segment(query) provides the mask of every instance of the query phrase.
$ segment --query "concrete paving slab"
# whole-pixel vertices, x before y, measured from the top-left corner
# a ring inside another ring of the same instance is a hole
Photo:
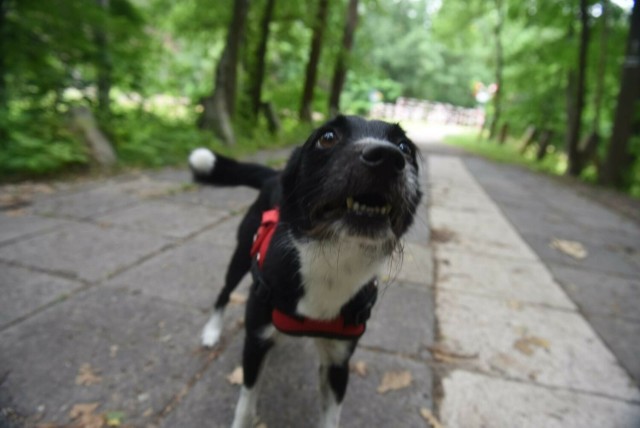
[[[199,186],[198,187],[167,197],[168,201],[175,202],[195,204],[220,210],[225,210],[233,212],[243,211],[252,204],[258,193],[256,190],[245,187],[221,187]]]
[[[640,282],[640,278],[625,277],[602,274],[564,266],[550,265],[551,272],[558,280],[571,298],[585,313],[625,318],[640,323]]]
[[[228,215],[226,211],[216,210],[198,206],[188,206],[156,200],[145,202],[119,210],[103,216],[97,217],[96,221],[100,224],[114,225],[134,230],[152,232],[170,238],[184,238],[206,227],[214,224]]]
[[[509,302],[467,295],[443,290],[439,290],[436,301],[437,317],[444,346],[464,355],[474,356],[473,365],[481,370],[539,384],[600,394],[627,400],[640,400],[640,393],[609,350],[605,347],[585,320],[575,312],[540,308],[527,305],[514,305]]]
[[[69,193],[55,194],[37,201],[30,209],[33,213],[57,217],[65,217],[79,219],[87,219],[104,214],[113,210],[130,205],[136,202],[138,198],[132,195],[122,194],[115,184],[111,184],[88,190],[84,190],[73,193]]]
[[[0,248],[0,259],[17,263],[21,265],[57,272],[90,281],[100,280],[120,269],[130,265],[167,245],[169,241],[160,237],[135,231],[95,226],[90,224],[75,224],[62,227],[53,232],[26,239]]]
[[[143,296],[109,289],[96,289],[76,296],[0,333],[0,359],[4,378],[0,388],[0,402],[11,407],[33,422],[68,424],[70,411],[76,403],[99,403],[98,414],[108,411],[120,411],[124,413],[123,423],[142,427],[177,394],[203,365],[204,356],[198,353],[198,331],[205,318],[196,312]]]
[[[376,305],[367,326],[367,332],[361,340],[361,345],[389,352],[424,359],[429,357],[429,349],[434,343],[435,330],[431,326],[435,325],[435,314],[433,296],[431,288],[417,289],[400,284],[392,284],[381,288]]]
[[[393,258],[388,268],[383,273],[383,280],[391,280],[403,282],[409,282],[414,284],[421,288],[431,287],[433,284],[434,267],[433,269],[433,257],[432,250],[424,245],[429,241],[423,241],[423,245],[420,245],[409,242],[404,243],[402,253]]]
[[[37,272],[13,266],[5,265],[0,263],[0,289],[2,289],[2,299],[0,299],[0,330],[20,318],[24,317],[46,305],[65,298],[74,291],[83,286],[82,283]]]
[[[49,231],[70,223],[66,220],[43,217],[29,214],[14,216],[0,215],[0,245],[25,237],[32,236],[36,234]]]
[[[593,314],[588,314],[587,319],[596,331],[616,356],[620,362],[630,375],[635,379],[636,383],[640,384],[640,359],[638,356],[639,343],[636,339],[640,337],[640,323],[619,317],[608,316],[604,316]]]
[[[530,260],[536,260],[536,256],[518,236],[509,223],[496,215],[485,212],[475,212],[457,211],[439,207],[431,207],[431,220],[432,228],[439,231],[441,236],[448,236],[448,239],[439,239],[438,247],[447,250],[462,250],[482,254],[489,254],[493,256]]]
[[[443,379],[444,399],[439,407],[443,425],[449,428],[478,428],[482,427],[505,428],[517,427],[522,428],[575,428],[594,427],[633,428],[640,425],[640,405],[612,399],[568,391],[558,390],[490,377],[479,374],[456,370]]]
[[[365,378],[352,372],[342,412],[341,426],[356,427],[387,426],[424,427],[425,423],[419,413],[421,407],[432,408],[432,380],[425,364],[409,359],[358,349],[352,361],[363,361],[368,369]],[[318,362],[314,343],[309,339],[297,339],[282,336],[272,351],[266,366],[258,409],[260,420],[270,427],[288,427],[315,426],[319,418],[319,409],[317,372]],[[230,425],[240,388],[229,384],[226,378],[240,363],[243,334],[239,334],[193,388],[180,406],[162,422],[161,427],[188,426],[199,426],[203,421],[207,421],[207,426],[226,427]],[[405,389],[379,394],[376,390],[385,372],[408,370],[412,377],[412,384]]]
[[[227,267],[233,251],[231,247],[220,247],[213,245],[204,236],[164,252],[125,272],[110,279],[106,284],[110,286],[125,287],[130,290],[136,290],[150,296],[156,296],[166,300],[186,305],[203,310],[207,310],[211,308],[217,294],[224,284]]]
[[[577,307],[557,285],[548,270],[540,263],[523,260],[507,259],[500,259],[490,256],[438,249],[436,258],[438,267],[436,283],[440,289],[503,299],[514,304],[529,303],[545,305],[572,310]]]
[[[609,250],[606,243],[602,241],[601,245],[592,245],[583,244],[588,253],[584,259],[577,259],[563,252],[551,247],[552,240],[546,237],[542,237],[538,234],[533,235],[524,233],[521,236],[546,265],[550,265],[554,264],[581,269],[593,272],[598,272],[631,277],[637,276],[639,271],[637,266],[630,260],[616,252]]]

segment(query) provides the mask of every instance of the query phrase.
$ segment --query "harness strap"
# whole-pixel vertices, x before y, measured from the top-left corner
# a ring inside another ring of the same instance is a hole
[[[370,281],[346,304],[342,307],[340,316],[332,320],[317,320],[295,314],[288,313],[276,307],[272,311],[272,323],[280,331],[288,335],[321,337],[339,339],[353,339],[358,338],[366,331],[366,322],[371,314],[371,310],[377,299],[377,278]],[[279,208],[263,212],[262,220],[255,237],[250,253],[254,260],[252,264],[252,271],[256,296],[269,304],[274,305],[272,287],[264,280],[261,270],[279,219]]]

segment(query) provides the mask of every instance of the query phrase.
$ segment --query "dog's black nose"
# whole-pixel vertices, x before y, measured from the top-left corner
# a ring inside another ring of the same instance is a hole
[[[404,155],[398,148],[391,144],[377,143],[368,143],[361,152],[360,160],[369,167],[377,171],[395,172],[397,173],[402,171],[406,164]]]

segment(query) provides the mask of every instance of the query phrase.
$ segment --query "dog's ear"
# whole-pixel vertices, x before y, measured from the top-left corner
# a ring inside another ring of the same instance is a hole
[[[293,194],[299,176],[299,172],[301,161],[301,157],[302,147],[297,147],[292,153],[282,174],[281,178],[283,194],[289,196]]]

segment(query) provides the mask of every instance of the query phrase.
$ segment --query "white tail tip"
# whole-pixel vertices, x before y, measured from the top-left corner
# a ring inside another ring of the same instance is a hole
[[[215,166],[216,158],[213,152],[208,149],[204,148],[199,148],[192,151],[189,157],[189,164],[194,171],[200,174],[206,174],[211,172]]]

